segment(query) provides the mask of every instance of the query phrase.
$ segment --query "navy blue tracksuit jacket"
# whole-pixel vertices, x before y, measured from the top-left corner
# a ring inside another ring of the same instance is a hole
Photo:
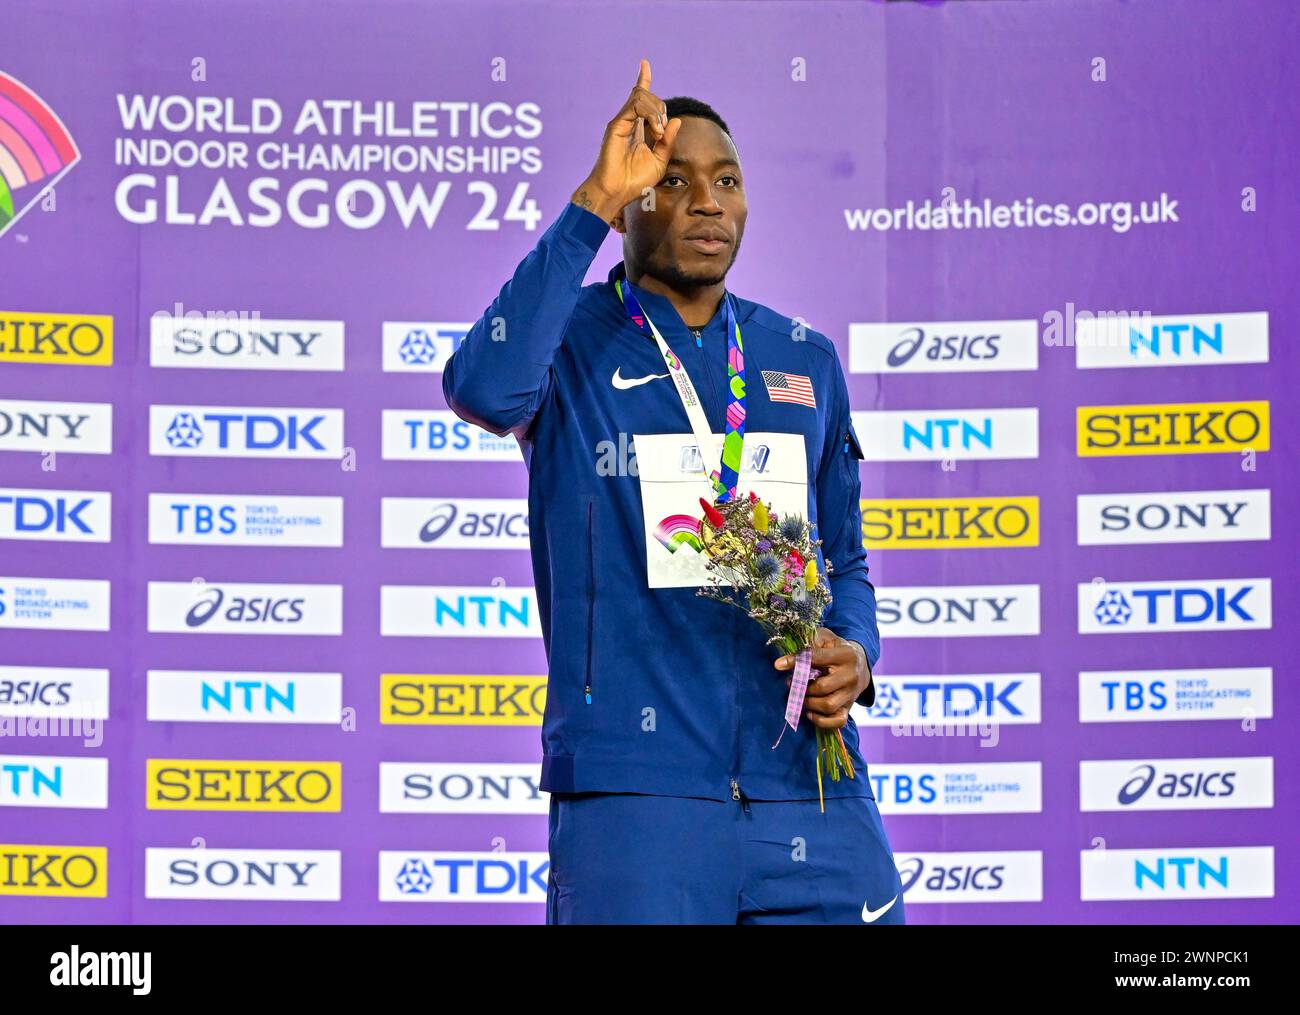
[[[660,435],[688,461],[697,443],[655,343],[629,319],[612,283],[625,269],[617,264],[606,282],[583,287],[585,276],[611,227],[603,219],[569,202],[450,358],[442,377],[446,402],[460,417],[498,435],[512,432],[520,441],[529,474],[529,511],[534,579],[549,668],[541,787],[550,792],[624,792],[717,799],[790,800],[816,798],[815,729],[805,718],[772,749],[783,724],[786,683],[760,627],[737,608],[699,597],[692,587],[655,587],[647,555],[669,553],[648,533],[634,435]],[[806,514],[822,541],[818,566],[830,559],[833,602],[822,625],[863,646],[873,667],[880,654],[874,590],[869,578],[859,510],[861,449],[852,428],[846,384],[835,348],[827,338],[756,302],[735,298],[743,340],[747,398],[745,458],[756,476],[776,467],[775,455],[802,441],[802,463],[790,463],[807,483]],[[665,297],[637,289],[643,307],[691,374],[714,434],[725,430],[727,340],[723,305],[696,337]],[[843,732],[858,778],[825,783],[826,797],[873,797],[852,719]],[[815,406],[770,397],[781,381],[764,370],[810,379]],[[859,700],[874,701],[874,683]],[[701,478],[693,494],[708,493]]]

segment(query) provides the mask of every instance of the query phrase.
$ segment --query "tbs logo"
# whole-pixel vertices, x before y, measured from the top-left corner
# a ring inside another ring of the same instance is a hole
[[[1079,633],[1136,633],[1195,630],[1264,629],[1271,628],[1271,583],[1269,579],[1222,580],[1120,583],[1104,585],[1082,584],[1078,586]]]

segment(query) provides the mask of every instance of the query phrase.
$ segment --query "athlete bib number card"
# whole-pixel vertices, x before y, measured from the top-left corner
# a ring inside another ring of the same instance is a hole
[[[700,498],[712,499],[712,487],[702,476],[701,463],[718,461],[724,435],[712,434],[710,445],[702,450],[693,433],[672,434],[635,434],[634,439],[644,518],[648,584],[650,588],[691,587],[723,583],[721,578],[706,568],[700,537]],[[808,517],[807,466],[803,434],[752,432],[746,435],[739,474],[738,490],[752,491],[778,514],[794,513]]]

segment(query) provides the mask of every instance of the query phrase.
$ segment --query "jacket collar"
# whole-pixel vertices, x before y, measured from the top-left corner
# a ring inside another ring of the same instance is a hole
[[[671,301],[665,296],[651,292],[639,286],[636,289],[637,298],[649,316],[666,336],[670,329],[680,328],[682,332],[690,333]],[[610,295],[619,314],[626,316],[614,284],[616,280],[626,280],[625,261],[619,261],[609,272],[607,279]],[[702,331],[706,333],[717,331],[726,333],[726,313],[721,300],[714,315]],[[743,323],[752,313],[752,306],[734,295],[728,288],[727,294],[731,296],[735,305],[738,323]]]

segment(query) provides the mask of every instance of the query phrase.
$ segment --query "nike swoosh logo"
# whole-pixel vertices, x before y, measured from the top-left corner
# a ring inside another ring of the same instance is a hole
[[[621,367],[615,370],[611,380],[613,385],[616,389],[625,390],[646,383],[655,379],[664,378],[669,376],[667,373],[663,374],[653,374],[635,378],[623,378],[620,373]]]
[[[874,911],[869,908],[869,901],[864,904],[861,916],[863,922],[869,923],[873,922],[890,910],[897,900],[897,893],[889,902],[879,909]]]

